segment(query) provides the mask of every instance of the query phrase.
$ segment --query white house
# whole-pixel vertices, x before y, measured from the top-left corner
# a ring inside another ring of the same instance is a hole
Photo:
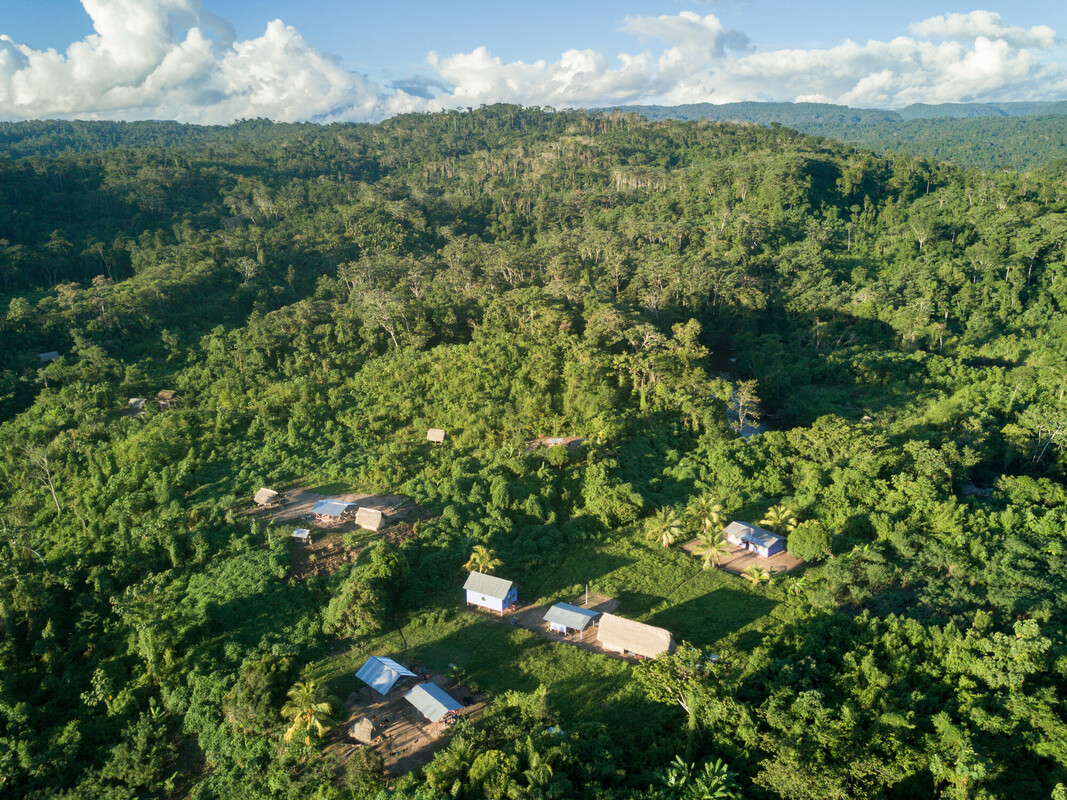
[[[465,583],[466,599],[467,604],[480,606],[496,611],[501,614],[517,601],[517,589],[513,582],[500,578],[478,572],[472,572]]]

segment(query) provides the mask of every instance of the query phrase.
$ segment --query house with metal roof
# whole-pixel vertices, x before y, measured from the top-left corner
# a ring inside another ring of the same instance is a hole
[[[605,612],[601,617],[598,627],[597,642],[606,650],[653,659],[662,654],[673,652],[674,644],[672,634],[667,630],[621,617]]]
[[[402,677],[416,677],[415,673],[405,667],[394,660],[386,657],[371,656],[356,673],[356,677],[361,680],[381,695],[385,696]]]
[[[550,631],[566,634],[573,630],[578,631],[584,631],[599,617],[600,613],[566,603],[557,603],[546,612],[544,620],[549,623]]]
[[[310,529],[302,528],[295,528],[290,536],[306,544],[310,541]]]
[[[430,721],[435,723],[440,721],[451,711],[459,711],[463,706],[434,683],[429,682],[418,684],[403,696],[403,697]]]
[[[487,608],[502,613],[517,601],[517,586],[511,581],[478,572],[471,572],[463,587],[466,593],[466,601],[468,605],[475,605]]]
[[[723,531],[725,537],[730,543],[756,553],[764,557],[768,557],[784,551],[786,546],[785,538],[766,530],[745,522],[735,521],[730,523]]]
[[[47,364],[60,358],[60,353],[57,351],[47,351],[49,352],[40,353],[38,357],[39,361],[39,364]]]

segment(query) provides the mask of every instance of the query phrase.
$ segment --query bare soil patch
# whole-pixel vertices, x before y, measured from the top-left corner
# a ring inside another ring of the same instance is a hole
[[[293,540],[291,554],[289,576],[301,581],[313,576],[325,576],[334,574],[343,564],[355,561],[362,547],[345,547],[344,536],[340,531],[331,531],[325,532],[313,531],[308,543]]]

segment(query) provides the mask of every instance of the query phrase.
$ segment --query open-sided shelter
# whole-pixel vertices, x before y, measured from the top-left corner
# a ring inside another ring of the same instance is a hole
[[[266,488],[260,488],[256,493],[254,497],[254,502],[260,506],[267,506],[278,502],[279,493],[277,491]]]
[[[478,572],[472,572],[465,583],[466,599],[467,604],[481,606],[502,613],[517,601],[517,586],[511,581]]]
[[[671,652],[674,648],[673,635],[667,630],[604,612],[600,620],[597,633],[598,641],[604,649],[615,652],[627,653],[653,659],[662,654]]]
[[[167,410],[178,406],[179,400],[175,391],[169,390],[161,390],[156,394],[155,398],[161,410]]]
[[[548,622],[551,631],[565,634],[572,630],[583,631],[596,620],[600,613],[566,603],[557,603],[546,612],[544,620]]]
[[[134,416],[140,416],[145,412],[146,398],[135,397],[133,398],[129,398],[127,408],[127,413]]]
[[[434,683],[429,682],[415,685],[403,698],[410,703],[431,722],[436,723],[446,716],[447,712],[460,710],[463,706]]]
[[[381,510],[367,507],[359,507],[356,513],[355,521],[361,528],[372,531],[378,531],[383,525],[385,517]]]
[[[433,443],[440,444],[445,440],[446,432],[442,429],[436,429],[432,428],[427,431],[427,440]]]
[[[402,677],[416,677],[415,673],[405,667],[394,660],[386,657],[371,656],[357,672],[355,676],[361,680],[381,695],[385,696]]]
[[[310,538],[310,530],[305,528],[297,528],[292,532],[291,537],[305,543],[309,542]]]
[[[311,513],[319,517],[335,520],[343,516],[352,504],[341,501],[328,499],[320,501],[312,507]]]
[[[348,728],[348,734],[350,738],[363,744],[371,744],[375,738],[379,735],[379,731],[372,720],[366,717],[362,717]]]
[[[785,550],[786,540],[782,537],[776,534],[745,522],[734,521],[723,530],[725,537],[731,544],[739,546],[765,557],[769,557]]]

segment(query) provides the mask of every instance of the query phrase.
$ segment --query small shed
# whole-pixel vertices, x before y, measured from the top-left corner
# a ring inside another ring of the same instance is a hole
[[[279,502],[279,492],[267,488],[260,488],[256,493],[254,497],[254,502],[261,507],[269,506]]]
[[[127,413],[133,416],[141,417],[144,413],[147,400],[146,398],[134,397],[136,398],[129,398],[127,406]]]
[[[433,443],[440,444],[444,442],[446,435],[445,430],[432,428],[427,431],[426,439]]]
[[[600,613],[566,603],[558,603],[549,609],[543,619],[549,623],[549,628],[554,632],[566,634],[572,630],[583,631],[596,620]]]
[[[662,654],[673,652],[674,646],[672,634],[664,629],[624,618],[605,612],[600,619],[596,638],[603,648],[610,651],[630,654],[653,659]]]
[[[310,540],[310,530],[305,528],[295,528],[290,537],[297,539],[303,543],[308,543]]]
[[[374,739],[379,735],[379,731],[372,720],[366,717],[362,717],[348,728],[348,734],[350,738],[363,744],[372,744]]]
[[[170,390],[161,390],[156,394],[155,398],[161,410],[166,410],[177,407],[179,399],[174,391]]]
[[[430,721],[435,723],[440,721],[451,711],[459,711],[463,706],[434,683],[426,682],[415,686],[403,697]]]
[[[322,500],[314,505],[310,512],[317,517],[320,522],[332,522],[337,520],[344,516],[352,504],[346,502],[335,500]]]
[[[361,528],[372,531],[378,531],[384,524],[385,517],[382,511],[377,509],[366,507],[359,507],[356,512],[355,521]]]
[[[517,601],[517,588],[512,581],[478,572],[471,572],[463,587],[466,592],[466,601],[468,605],[472,604],[494,610],[501,614]]]
[[[765,557],[769,557],[785,550],[786,540],[782,537],[776,534],[745,522],[735,521],[730,523],[723,531],[725,537],[730,543]]]
[[[371,656],[356,673],[356,677],[361,680],[381,695],[385,696],[402,677],[416,677],[415,673],[405,667],[394,660],[386,657]]]
[[[40,364],[45,365],[61,357],[58,351],[47,351],[49,352],[40,353],[38,357]]]

